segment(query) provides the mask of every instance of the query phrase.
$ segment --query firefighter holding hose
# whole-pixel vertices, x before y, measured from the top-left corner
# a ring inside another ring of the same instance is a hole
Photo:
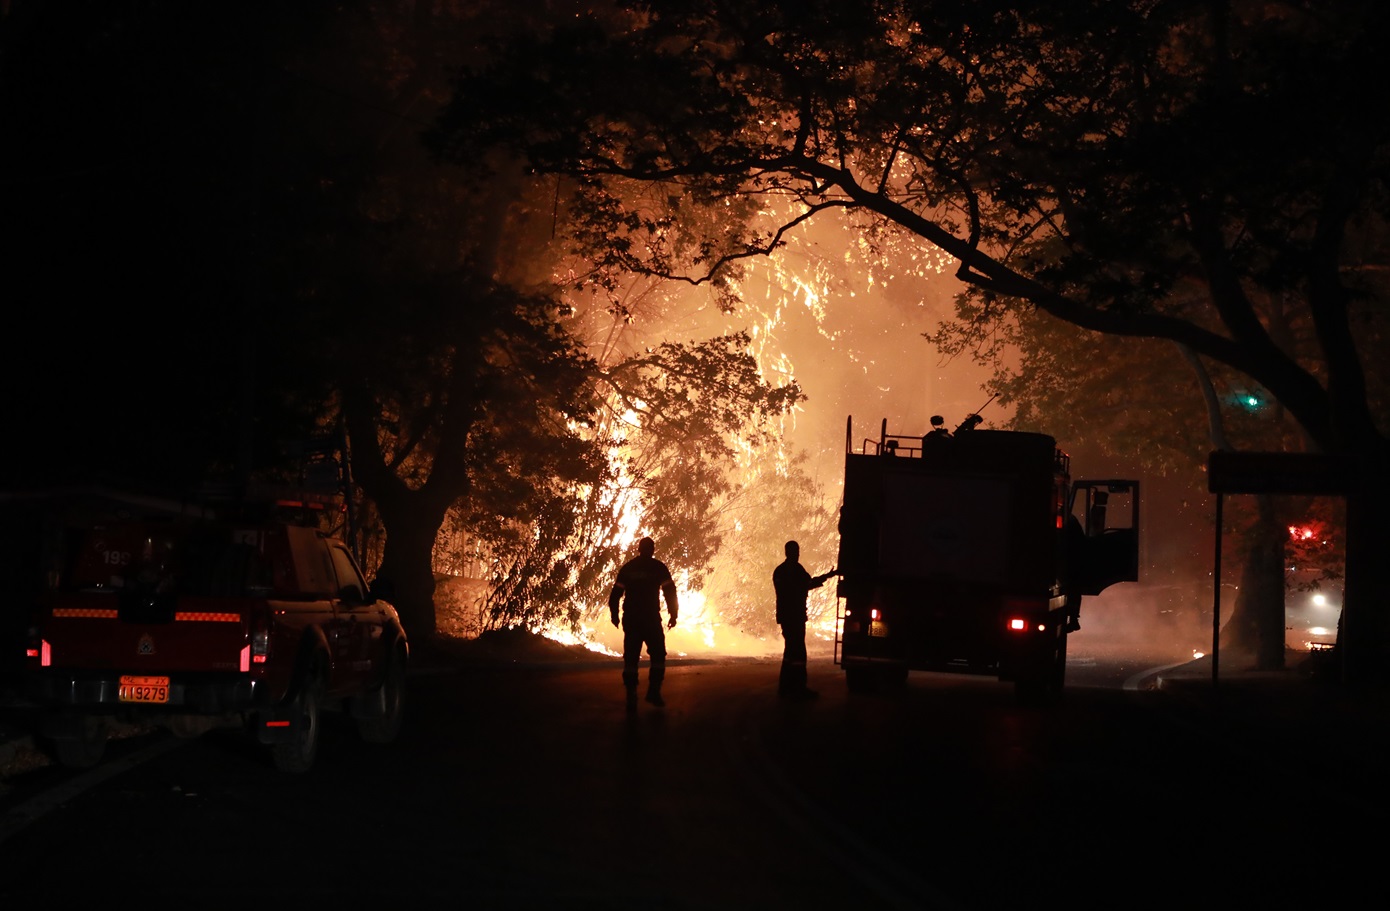
[[[777,566],[772,574],[776,598],[776,621],[781,627],[784,640],[784,650],[779,679],[778,695],[791,699],[814,699],[819,693],[807,687],[807,667],[806,626],[808,618],[807,597],[810,590],[821,586],[824,582],[837,574],[837,568],[813,578],[799,561],[800,551],[798,541],[787,541],[784,547],[785,561]]]

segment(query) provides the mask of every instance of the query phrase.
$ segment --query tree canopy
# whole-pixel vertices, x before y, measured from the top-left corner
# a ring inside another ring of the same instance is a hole
[[[647,288],[645,309],[623,295],[620,275],[592,282],[584,239],[555,217],[556,182],[519,169],[494,147],[475,168],[442,167],[425,156],[419,135],[447,96],[444,58],[486,59],[489,34],[543,32],[554,4],[407,5],[369,1],[237,9],[152,1],[94,6],[87,17],[67,8],[19,1],[0,13],[1,114],[8,130],[5,220],[16,256],[9,303],[29,315],[34,338],[5,363],[11,388],[32,390],[6,404],[11,426],[28,428],[32,445],[7,452],[7,484],[61,482],[69,469],[196,497],[209,481],[293,480],[296,454],[325,434],[341,444],[354,511],[375,533],[360,539],[369,568],[391,582],[412,633],[432,630],[436,538],[443,520],[463,523],[473,551],[485,550],[496,623],[572,622],[622,556],[620,489],[650,499],[647,530],[664,536],[669,562],[700,577],[719,539],[712,516],[747,431],[799,400],[795,384],[768,381],[738,331],[667,337],[674,296]]]
[[[645,350],[618,350],[587,334],[605,320],[583,304],[581,275],[593,251],[565,225],[557,225],[550,205],[555,183],[526,174],[493,148],[463,169],[427,161],[404,105],[429,112],[441,90],[430,63],[442,44],[475,49],[473,28],[507,18],[444,10],[425,20],[388,5],[366,4],[325,36],[326,51],[296,57],[304,83],[297,110],[310,121],[327,115],[332,123],[298,136],[310,149],[286,152],[275,160],[302,164],[279,194],[296,221],[280,225],[279,288],[317,383],[325,417],[340,416],[347,431],[355,476],[385,532],[380,565],[413,632],[432,631],[435,537],[445,519],[464,523],[487,569],[489,623],[574,624],[618,564],[623,503],[613,488],[636,485],[647,530],[666,539],[662,549],[673,568],[701,573],[719,542],[707,516],[730,468],[728,436],[756,428],[799,400],[797,388],[766,383],[740,335],[675,342],[648,337]],[[321,84],[354,86],[348,111],[324,112]],[[609,294],[606,322],[621,324],[632,316]],[[626,430],[614,412],[637,426]]]
[[[1390,655],[1390,619],[1371,608],[1385,492],[1384,383],[1373,347],[1381,305],[1388,121],[1379,96],[1357,90],[1377,84],[1389,13],[1382,4],[1177,0],[1048,4],[863,2],[627,4],[623,25],[586,19],[542,37],[522,39],[486,65],[462,72],[431,141],[439,156],[472,161],[478,141],[513,144],[540,171],[568,174],[581,188],[580,218],[613,241],[612,264],[716,285],[735,295],[739,263],[776,248],[796,229],[828,210],[852,211],[886,243],[931,243],[954,257],[978,326],[1011,309],[1035,308],[1087,330],[1172,341],[1260,387],[1298,423],[1311,449],[1348,455],[1360,479],[1350,495],[1346,644],[1368,647],[1362,670]],[[651,188],[642,197],[615,189],[635,181]]]

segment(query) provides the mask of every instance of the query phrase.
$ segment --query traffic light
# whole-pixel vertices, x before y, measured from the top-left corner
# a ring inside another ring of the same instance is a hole
[[[1257,413],[1263,411],[1268,406],[1268,398],[1262,389],[1235,389],[1227,399],[1235,406],[1249,413]]]

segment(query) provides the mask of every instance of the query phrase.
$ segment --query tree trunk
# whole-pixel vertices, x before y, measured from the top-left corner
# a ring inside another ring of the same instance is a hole
[[[1259,516],[1247,532],[1247,553],[1235,606],[1230,619],[1221,632],[1221,646],[1252,660],[1256,669],[1275,670],[1284,668],[1285,644],[1285,613],[1286,531],[1280,523],[1269,495],[1257,495]]]
[[[1343,681],[1357,684],[1390,682],[1390,602],[1387,597],[1390,587],[1390,482],[1387,478],[1387,459],[1364,460],[1360,481],[1347,496],[1346,562],[1343,607],[1337,642]]]
[[[433,550],[437,534],[442,525],[446,507],[440,506],[427,491],[396,488],[390,493],[375,499],[385,533],[381,564],[378,575],[400,615],[408,636],[422,640],[435,632],[437,625],[434,600],[435,579],[433,565]]]
[[[450,506],[468,492],[468,474],[458,470],[440,470],[438,460],[429,480],[419,488],[408,487],[389,465],[377,440],[380,405],[359,386],[348,385],[343,388],[343,412],[353,453],[354,477],[364,493],[375,505],[384,533],[382,561],[377,574],[377,588],[396,606],[408,635],[422,641],[437,630],[434,596],[433,552],[435,541]],[[435,458],[448,458],[461,462],[463,456],[452,450]],[[466,431],[451,430],[444,435],[466,439]]]

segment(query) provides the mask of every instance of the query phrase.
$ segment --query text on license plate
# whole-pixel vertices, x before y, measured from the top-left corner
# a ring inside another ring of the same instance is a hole
[[[119,680],[118,696],[119,702],[148,703],[169,703],[169,680],[168,676],[122,675]]]
[[[875,620],[870,622],[870,636],[875,637],[886,637],[888,634],[888,627],[885,622]]]

